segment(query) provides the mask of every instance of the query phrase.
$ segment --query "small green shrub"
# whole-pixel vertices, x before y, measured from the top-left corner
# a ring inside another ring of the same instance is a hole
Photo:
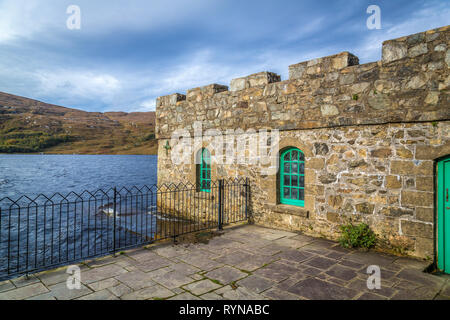
[[[348,224],[340,226],[342,233],[341,237],[339,239],[340,244],[344,247],[347,248],[359,247],[368,249],[374,246],[376,242],[376,236],[374,232],[370,228],[367,224],[363,223],[356,226],[352,224]]]

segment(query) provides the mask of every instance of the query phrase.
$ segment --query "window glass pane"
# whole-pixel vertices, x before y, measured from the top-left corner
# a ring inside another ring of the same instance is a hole
[[[299,152],[299,159],[300,161],[304,161],[305,159],[304,154],[301,152]]]
[[[297,150],[293,150],[292,152],[292,156],[291,160],[294,161],[298,160],[298,152]]]
[[[292,165],[292,173],[297,174],[298,174],[298,171],[299,167],[298,162],[293,162]]]
[[[289,174],[290,172],[290,165],[289,163],[285,163],[284,166],[283,173],[285,173]]]
[[[292,190],[291,188],[292,194],[291,199],[296,200],[298,200],[299,195],[298,193],[299,189],[297,189],[293,188]]]
[[[290,161],[290,152],[287,152],[284,156],[284,160],[286,161]]]
[[[299,164],[300,168],[300,174],[304,174],[304,172],[305,164],[303,163],[301,163]]]
[[[292,182],[292,186],[297,187],[298,185],[298,177],[297,175],[293,175],[291,176]]]
[[[299,200],[304,200],[304,189],[299,189]]]
[[[299,176],[299,187],[304,187],[304,176]]]
[[[283,195],[284,198],[286,199],[290,199],[290,188],[284,188]]]
[[[283,180],[285,186],[289,186],[291,185],[290,180],[290,176],[288,175],[284,175],[284,180],[283,178],[284,182]]]

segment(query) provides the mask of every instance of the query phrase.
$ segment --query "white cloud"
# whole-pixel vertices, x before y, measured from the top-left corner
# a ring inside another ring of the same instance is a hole
[[[66,69],[62,70],[40,70],[34,75],[39,83],[37,90],[45,95],[64,97],[64,101],[72,101],[72,104],[78,100],[97,100],[106,103],[113,103],[115,95],[120,91],[121,87],[120,81],[112,75],[108,74],[97,73],[90,71],[69,70]]]
[[[0,44],[6,42],[23,38],[30,38],[33,34],[42,33],[48,29],[56,26],[55,11],[59,6],[58,4],[49,6],[50,5],[42,5],[41,1],[31,0],[3,0],[0,4]]]
[[[38,35],[45,37],[62,37],[67,36],[67,29],[66,22],[69,16],[66,11],[69,5],[77,4],[81,10],[81,31],[86,37],[107,34],[117,31],[123,32],[128,31],[153,31],[178,24],[201,15],[207,11],[210,7],[215,5],[213,1],[203,0],[188,1],[184,0],[171,0],[169,5],[168,0],[137,0],[125,2],[119,1],[103,1],[81,0],[76,1],[70,0],[53,1],[37,0],[1,0],[0,5],[0,44],[8,41],[33,38],[39,39]]]

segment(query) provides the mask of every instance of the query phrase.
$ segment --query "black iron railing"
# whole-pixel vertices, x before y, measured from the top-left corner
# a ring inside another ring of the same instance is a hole
[[[67,196],[57,193],[50,197],[41,194],[34,198],[22,196],[15,200],[8,198],[0,199],[0,279],[5,279],[20,275],[33,273],[48,269],[118,252],[125,249],[145,245],[155,241],[207,229],[216,228],[221,229],[223,225],[247,220],[250,187],[247,179],[211,181],[210,192],[199,192],[198,185],[187,183],[156,185],[149,186],[103,190],[93,192],[85,191],[81,193],[70,192]]]

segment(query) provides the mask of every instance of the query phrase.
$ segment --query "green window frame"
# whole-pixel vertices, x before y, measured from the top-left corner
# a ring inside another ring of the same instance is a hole
[[[280,203],[285,204],[304,207],[304,202],[305,190],[304,185],[305,173],[305,157],[303,152],[299,148],[290,147],[282,152],[280,158],[280,175],[279,173],[280,181]]]
[[[211,192],[211,155],[208,149],[204,148],[198,152],[200,153],[199,157],[200,162],[197,166],[197,180],[199,184],[199,191],[202,192]]]

